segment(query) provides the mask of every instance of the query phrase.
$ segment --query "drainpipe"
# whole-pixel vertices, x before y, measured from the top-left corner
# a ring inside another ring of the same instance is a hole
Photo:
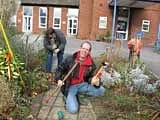
[[[157,39],[155,45],[155,49],[158,50],[159,50],[159,46],[160,36],[160,22],[159,20],[158,28]]]
[[[114,13],[113,18],[112,31],[111,42],[111,46],[112,46],[114,42],[114,38],[115,28],[115,24],[116,14],[117,4],[117,0],[114,0]]]

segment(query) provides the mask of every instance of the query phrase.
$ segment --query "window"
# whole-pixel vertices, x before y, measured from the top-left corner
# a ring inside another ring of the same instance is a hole
[[[29,6],[24,6],[23,9],[23,24],[22,31],[25,32],[32,32],[33,16],[33,7]]]
[[[149,32],[149,28],[150,22],[149,20],[143,20],[142,23],[142,31],[145,32]]]
[[[106,29],[107,27],[107,17],[100,17],[99,20],[99,28],[102,29]]]
[[[16,26],[16,15],[13,15],[10,19],[10,25],[12,26]]]
[[[61,8],[54,8],[53,22],[53,28],[56,29],[61,29]]]
[[[45,7],[40,7],[39,12],[39,27],[42,28],[46,28],[47,26],[47,8]]]

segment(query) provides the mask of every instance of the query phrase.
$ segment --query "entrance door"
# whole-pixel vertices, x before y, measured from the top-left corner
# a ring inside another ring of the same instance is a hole
[[[23,9],[23,32],[32,32],[32,18],[33,18],[32,14],[33,10],[32,7],[26,7],[26,5]]]
[[[116,37],[117,40],[127,40],[128,34],[128,18],[123,17],[119,17],[117,22],[117,26]]]
[[[67,31],[68,35],[77,35],[78,22],[78,18],[75,16],[69,16],[68,19],[68,30]]]
[[[127,40],[128,39],[128,35],[129,21],[130,10],[128,9],[120,8],[118,12],[118,16],[116,28],[116,39],[119,40]]]

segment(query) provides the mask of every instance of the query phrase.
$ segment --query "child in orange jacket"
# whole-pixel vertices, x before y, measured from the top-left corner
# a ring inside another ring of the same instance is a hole
[[[131,39],[128,43],[128,47],[130,51],[129,56],[129,60],[130,60],[132,56],[137,56],[139,60],[140,56],[140,52],[142,48],[142,43],[140,39],[136,39],[135,38]]]

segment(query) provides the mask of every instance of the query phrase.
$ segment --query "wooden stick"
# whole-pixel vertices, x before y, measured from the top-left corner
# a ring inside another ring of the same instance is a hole
[[[103,67],[107,64],[104,62],[102,63],[101,67],[98,69],[97,73],[95,74],[95,77],[96,79],[99,79],[99,84],[100,84],[100,79],[99,78],[102,76]],[[93,82],[91,81],[91,85],[95,85],[95,82]],[[96,85],[97,87],[98,85]],[[97,84],[97,83],[96,84]]]
[[[95,76],[97,77],[95,78],[100,78],[102,74],[103,67],[106,66],[106,62],[103,62],[101,66],[97,72]]]
[[[78,64],[78,63],[79,62],[75,63],[67,74],[62,81],[63,82],[65,82],[69,76],[71,74]],[[54,89],[54,93],[53,91],[52,93],[45,101],[45,103],[48,103],[50,99],[54,96],[55,92],[56,94],[58,90],[59,92],[60,88],[58,85],[55,90]]]
[[[99,78],[101,76],[103,68],[103,64],[99,69],[95,76],[97,77],[95,78]]]

